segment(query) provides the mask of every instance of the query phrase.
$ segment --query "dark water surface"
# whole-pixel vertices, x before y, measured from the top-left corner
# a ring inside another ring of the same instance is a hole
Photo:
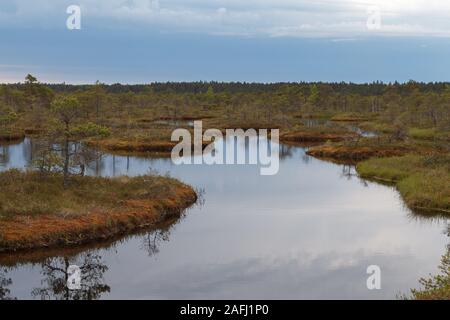
[[[53,257],[42,260],[39,256],[9,255],[0,267],[0,297],[35,298],[53,298],[198,299],[270,299],[353,298],[362,299],[395,298],[398,293],[407,293],[410,288],[417,287],[419,278],[435,272],[449,240],[445,232],[448,222],[444,219],[422,217],[406,209],[395,189],[359,179],[351,167],[321,161],[307,156],[304,148],[281,146],[280,172],[274,176],[260,176],[258,166],[246,165],[213,166],[201,165],[174,166],[169,159],[151,159],[106,155],[88,168],[88,174],[109,176],[145,174],[151,169],[163,174],[167,173],[197,188],[204,190],[204,204],[188,209],[181,219],[156,231],[143,233],[96,247],[63,251],[46,251]],[[0,148],[0,170],[26,167],[33,155],[30,139],[22,143]],[[83,269],[83,291],[69,294],[65,288],[65,270],[69,264],[76,264]],[[382,289],[370,291],[366,286],[366,270],[369,265],[379,265],[382,272]]]

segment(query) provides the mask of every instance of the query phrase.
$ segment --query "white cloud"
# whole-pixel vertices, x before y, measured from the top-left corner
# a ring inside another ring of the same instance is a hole
[[[434,0],[256,0],[84,0],[70,0],[59,1],[57,6],[54,0],[3,0],[0,4],[0,27],[56,27],[64,25],[65,9],[69,4],[79,4],[82,8],[84,26],[110,28],[115,26],[136,27],[143,29],[179,32],[193,32],[213,34],[316,37],[327,36],[339,38],[373,35],[392,36],[450,36],[450,1]],[[371,6],[378,6],[381,11],[382,26],[379,30],[367,30],[366,22],[368,18],[367,9]]]

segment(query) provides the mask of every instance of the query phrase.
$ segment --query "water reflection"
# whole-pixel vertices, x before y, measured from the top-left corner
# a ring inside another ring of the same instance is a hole
[[[150,256],[156,255],[159,251],[159,247],[160,243],[165,241],[169,241],[169,236],[170,234],[168,230],[156,230],[155,232],[146,234],[146,235],[142,237],[142,241],[141,248],[143,248],[148,254]]]
[[[8,163],[10,161],[9,156],[9,148],[6,146],[1,146],[0,149],[0,164],[3,164],[1,165]]]
[[[104,294],[112,292],[104,276],[109,269],[107,261],[103,258],[104,254],[117,252],[116,248],[130,239],[138,239],[141,243],[139,248],[147,253],[149,257],[157,255],[161,244],[170,240],[170,235],[175,226],[181,222],[184,214],[178,219],[174,218],[158,225],[156,229],[141,232],[131,236],[96,244],[88,245],[79,248],[59,249],[63,255],[53,256],[59,250],[37,250],[17,254],[16,259],[11,255],[4,254],[0,255],[0,263],[5,264],[4,268],[0,269],[0,300],[6,300],[15,299],[11,294],[10,288],[13,284],[12,274],[24,265],[30,263],[33,269],[39,270],[39,276],[36,275],[40,282],[38,286],[32,289],[29,297],[44,300],[93,300],[100,299]],[[71,264],[79,267],[81,271],[81,290],[69,290],[67,286],[68,276],[68,269]]]
[[[305,119],[301,119],[301,123],[306,126],[308,127],[327,126],[333,126],[336,124],[326,119],[321,119],[307,118]]]
[[[32,290],[31,297],[47,300],[92,300],[99,299],[105,293],[110,291],[110,287],[104,283],[104,274],[108,269],[102,257],[97,254],[87,252],[73,259],[66,257],[60,257],[48,258],[41,264],[42,286]],[[69,290],[67,283],[69,275],[67,271],[70,265],[77,265],[81,271],[81,290]]]
[[[279,175],[263,177],[256,166],[174,166],[169,159],[151,159],[102,154],[87,162],[84,174],[108,176],[126,175],[135,176],[154,170],[162,174],[166,173],[206,192],[204,208],[190,208],[182,219],[158,228],[111,242],[78,249],[70,254],[56,250],[46,250],[46,259],[15,255],[0,259],[0,264],[8,270],[0,274],[1,292],[4,297],[65,299],[67,294],[62,287],[64,273],[53,271],[55,267],[64,270],[66,264],[65,259],[83,264],[85,254],[102,257],[93,264],[105,266],[96,268],[97,281],[86,282],[89,287],[78,297],[115,298],[236,298],[241,299],[276,298],[391,298],[416,286],[420,277],[435,273],[444,249],[448,244],[448,223],[446,218],[414,213],[407,209],[395,189],[360,179],[352,167],[325,162],[309,157],[303,148],[280,145],[281,161]],[[2,168],[27,166],[34,160],[38,147],[27,139],[23,144],[7,147],[8,160],[1,163]],[[366,267],[373,264],[380,265],[383,273],[382,291],[368,291],[366,287]],[[248,142],[238,148],[254,148],[253,142]]]
[[[9,300],[13,299],[10,295],[10,290],[8,287],[12,285],[12,279],[8,277],[8,269],[3,267],[0,271],[0,300]]]
[[[108,171],[108,175],[115,176],[132,172],[130,166],[136,164],[136,162],[147,163],[151,166],[163,162],[170,162],[166,159],[150,158],[127,156],[112,155],[106,154],[97,149],[91,148],[77,142],[72,142],[70,145],[71,154],[75,155],[71,161],[71,169],[73,174],[102,176]],[[29,168],[34,167],[41,170],[50,170],[53,168],[44,168],[40,167],[45,161],[46,153],[62,153],[61,147],[46,140],[39,140],[26,138],[22,143],[14,145],[0,146],[0,170],[6,170],[12,168]],[[242,140],[243,144],[241,145],[236,144],[234,149],[235,159],[237,156],[237,149],[244,148],[247,161],[251,152],[258,153],[259,148],[266,148],[270,150],[270,141],[266,139],[260,139],[258,143],[257,137],[252,137],[249,139]],[[298,152],[299,146],[281,144],[279,147],[279,155],[281,160],[293,158]],[[219,140],[216,144],[215,152],[225,154],[226,144]],[[309,162],[311,158],[304,153],[300,159],[305,163]]]

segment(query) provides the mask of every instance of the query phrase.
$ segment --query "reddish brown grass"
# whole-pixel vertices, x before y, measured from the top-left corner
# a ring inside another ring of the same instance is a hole
[[[0,252],[4,252],[35,248],[76,245],[109,238],[156,224],[174,216],[180,215],[183,210],[196,202],[197,196],[194,190],[187,186],[179,183],[166,182],[171,189],[165,195],[147,199],[138,198],[132,199],[135,195],[131,194],[130,199],[118,201],[114,206],[110,207],[100,204],[96,206],[86,208],[86,212],[65,215],[53,212],[46,214],[29,215],[25,213],[6,218],[0,220]]]
[[[374,157],[383,157],[400,156],[412,151],[407,148],[400,148],[398,147],[394,148],[387,146],[381,146],[376,148],[372,147],[358,146],[334,145],[323,145],[321,146],[314,147],[306,151],[309,155],[320,158],[332,159],[341,160],[348,160],[359,161],[368,159]]]
[[[331,133],[308,131],[300,131],[298,132],[292,132],[281,135],[280,140],[283,142],[325,142],[329,141],[336,142],[351,139],[358,135],[355,133],[344,132],[340,133]]]

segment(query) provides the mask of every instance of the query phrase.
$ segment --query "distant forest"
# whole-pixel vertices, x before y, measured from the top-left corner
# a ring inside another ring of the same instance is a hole
[[[9,136],[10,128],[20,125],[27,130],[37,130],[36,125],[51,127],[51,105],[57,99],[66,96],[75,99],[86,121],[104,125],[108,123],[107,119],[114,118],[122,113],[124,118],[136,113],[145,118],[156,118],[161,117],[172,118],[202,116],[216,117],[225,116],[236,121],[241,119],[244,124],[250,121],[276,121],[288,124],[287,118],[306,117],[331,117],[339,113],[355,112],[365,114],[365,118],[374,118],[386,125],[391,126],[395,123],[402,126],[417,128],[435,128],[441,131],[450,131],[450,83],[424,83],[413,81],[402,83],[389,83],[375,82],[366,84],[342,83],[266,83],[218,82],[176,82],[141,84],[142,85],[103,84],[99,82],[89,85],[47,84],[40,82],[33,75],[27,75],[23,83],[11,84],[0,84],[0,126]]]
[[[207,82],[203,81],[193,82],[158,82],[147,84],[136,84],[132,85],[122,84],[112,84],[110,85],[102,84],[103,88],[109,93],[143,93],[147,92],[162,93],[189,93],[193,94],[206,93],[210,90],[216,93],[268,93],[285,89],[294,90],[305,95],[309,94],[312,86],[316,86],[323,92],[331,92],[341,94],[354,94],[368,96],[381,95],[390,89],[401,95],[408,95],[417,89],[423,93],[442,93],[450,86],[450,82],[436,82],[428,83],[411,81],[404,83],[395,82],[391,83],[376,82],[360,84],[341,82],[330,83],[322,82],[290,82],[268,83],[226,82]],[[84,91],[90,89],[93,85],[49,84],[43,84],[57,93],[73,93],[79,91]],[[20,89],[27,84],[22,83],[8,85],[8,87]]]

